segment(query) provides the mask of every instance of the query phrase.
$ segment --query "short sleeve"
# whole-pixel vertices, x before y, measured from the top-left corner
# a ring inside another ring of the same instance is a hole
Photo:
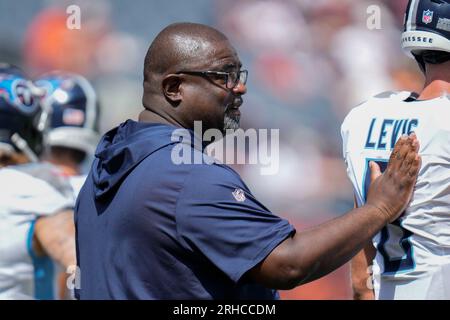
[[[10,207],[14,211],[18,210],[23,211],[32,212],[39,216],[50,215],[72,206],[72,201],[64,196],[46,182],[42,180],[33,177],[27,174],[18,171],[3,169],[1,176],[1,184],[0,189],[3,190],[1,198],[6,198]]]
[[[350,123],[355,109],[353,109],[345,118],[341,126],[342,147],[342,149],[344,160],[347,160],[347,155],[349,151],[349,145],[348,147],[349,139],[349,133]]]
[[[64,209],[68,209],[73,207],[73,201],[65,197],[61,194],[55,189],[46,182],[41,180],[35,179],[35,191],[30,198],[30,205],[35,208],[36,215],[50,215],[58,212]]]
[[[177,229],[179,240],[184,247],[193,251],[199,251],[236,283],[248,271],[264,259],[279,244],[294,233],[295,229],[288,221],[273,214],[255,198],[236,172],[225,166],[213,164],[215,165],[196,165],[186,180],[177,203],[176,211]]]

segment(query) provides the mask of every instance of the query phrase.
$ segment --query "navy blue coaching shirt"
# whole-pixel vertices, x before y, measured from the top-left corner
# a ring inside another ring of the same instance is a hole
[[[142,123],[129,120],[107,133],[99,144],[91,170],[78,198],[75,214],[77,254],[77,261],[81,277],[81,288],[75,292],[78,299],[277,299],[279,294],[274,290],[268,289],[243,276],[266,257],[275,247],[295,232],[294,228],[285,220],[274,215],[255,198],[236,172],[223,164],[175,164],[171,159],[172,149],[181,141],[173,141],[172,134],[176,128],[167,125]],[[194,153],[202,152],[189,145],[190,150]]]

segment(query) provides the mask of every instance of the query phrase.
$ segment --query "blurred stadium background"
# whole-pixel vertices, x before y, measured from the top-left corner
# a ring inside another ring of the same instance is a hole
[[[344,213],[353,206],[351,185],[347,179],[341,153],[340,125],[349,110],[372,95],[388,90],[420,90],[421,75],[415,63],[402,54],[400,47],[400,36],[407,0],[187,0],[80,1],[18,0],[0,0],[0,61],[18,64],[33,76],[55,69],[77,72],[91,80],[99,96],[101,107],[100,126],[102,133],[129,118],[135,119],[141,108],[143,58],[149,44],[159,31],[168,24],[179,21],[199,22],[217,27],[229,37],[237,49],[245,68],[249,70],[248,92],[244,98],[241,123],[243,128],[280,128],[280,169],[277,175],[261,176],[257,165],[235,166],[257,197],[274,212],[289,219],[299,231]],[[322,279],[291,291],[280,292],[285,299],[351,299],[349,269],[347,265]],[[66,8],[74,3],[81,8],[81,30],[66,29]],[[370,15],[366,10],[371,4],[381,7],[381,30],[368,30],[366,23]]]

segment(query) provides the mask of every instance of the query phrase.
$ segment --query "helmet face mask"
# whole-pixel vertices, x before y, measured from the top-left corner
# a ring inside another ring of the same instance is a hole
[[[402,47],[407,54],[415,58],[424,72],[425,70],[425,63],[442,63],[448,60],[450,51],[450,0],[410,0],[405,14],[404,29],[402,36]]]

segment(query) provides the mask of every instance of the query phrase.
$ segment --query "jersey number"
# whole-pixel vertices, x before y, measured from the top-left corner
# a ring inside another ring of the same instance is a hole
[[[413,252],[410,239],[412,232],[403,228],[400,221],[396,220],[382,229],[379,243],[377,247],[378,252],[382,255],[384,262],[384,270],[383,274],[389,274],[408,271],[415,268],[415,263],[413,257]],[[376,162],[380,167],[381,171],[384,172],[388,164],[388,160],[372,159],[366,159],[366,168],[367,168],[364,180],[364,200],[366,201],[370,183],[370,177],[369,162],[372,161]],[[392,237],[397,234],[399,238],[399,245],[404,254],[395,256],[389,256],[386,249],[386,243],[390,237]]]

